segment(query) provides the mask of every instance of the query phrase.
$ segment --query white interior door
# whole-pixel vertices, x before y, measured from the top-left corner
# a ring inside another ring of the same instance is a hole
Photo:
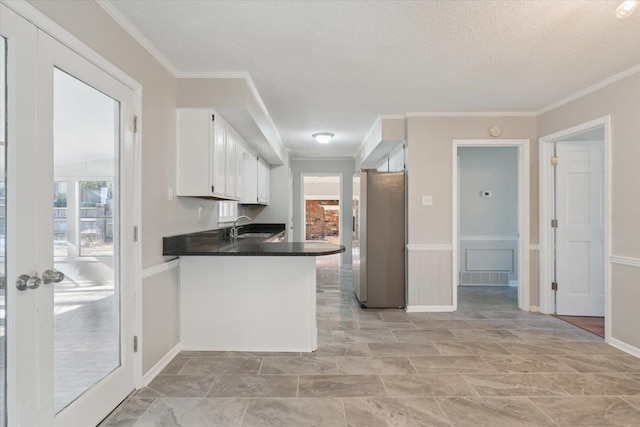
[[[0,4],[0,26],[7,55],[7,151],[6,234],[7,274],[8,420],[10,426],[94,426],[134,389],[133,347],[134,315],[133,213],[134,207],[133,91]]]
[[[562,315],[593,316],[604,316],[604,157],[604,142],[557,142],[556,147],[556,154],[558,161],[556,168],[556,203],[558,226],[556,230],[557,248],[556,258],[558,288],[556,296],[556,313]]]

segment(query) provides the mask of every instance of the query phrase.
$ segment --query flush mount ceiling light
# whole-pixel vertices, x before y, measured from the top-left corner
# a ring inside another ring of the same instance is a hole
[[[631,15],[638,5],[638,0],[625,0],[618,7],[615,12],[617,17],[621,19],[626,18]]]
[[[334,133],[324,132],[319,132],[321,133],[316,133],[312,134],[312,136],[317,142],[321,144],[325,144],[329,142],[334,137]]]

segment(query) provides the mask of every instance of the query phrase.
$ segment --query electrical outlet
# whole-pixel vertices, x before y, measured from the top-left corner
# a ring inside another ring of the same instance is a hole
[[[432,206],[433,204],[433,196],[431,195],[423,195],[422,198],[422,205],[425,206]]]
[[[198,208],[198,218],[199,220],[202,219],[203,213],[203,208],[204,207],[200,206]]]
[[[173,201],[174,197],[174,190],[172,186],[168,187],[168,201]]]

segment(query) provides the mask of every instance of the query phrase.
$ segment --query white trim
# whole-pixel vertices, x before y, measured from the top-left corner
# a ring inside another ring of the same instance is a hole
[[[612,337],[611,337],[606,341],[609,345],[638,358],[640,358],[640,348],[631,345]]]
[[[406,246],[409,251],[453,251],[453,246],[449,244],[407,244]]]
[[[640,72],[640,64],[605,79],[591,86],[581,90],[560,100],[546,106],[536,112],[536,116],[538,116],[567,104],[612,84]]]
[[[605,341],[609,342],[611,338],[611,316],[612,312],[611,283],[611,263],[612,241],[611,237],[612,223],[611,213],[612,209],[611,200],[612,190],[611,169],[612,161],[611,116],[607,115],[539,138],[539,203],[540,265],[540,308],[542,313],[549,314],[554,311],[553,302],[553,293],[550,287],[543,285],[553,282],[553,232],[550,224],[552,216],[554,192],[553,171],[549,160],[553,154],[553,143],[591,129],[602,126],[604,127],[604,165],[605,169],[604,174],[605,197],[604,201],[605,245],[604,263],[605,283],[604,295],[605,301]]]
[[[70,49],[114,78],[126,86],[133,90],[139,90],[142,86],[135,80],[114,65],[97,52],[81,41],[61,26],[52,20],[30,4],[24,0],[0,0],[0,2]]]
[[[458,249],[459,243],[458,226],[458,199],[459,195],[458,180],[458,147],[517,147],[518,151],[518,233],[519,237],[518,242],[518,284],[518,308],[522,310],[528,310],[530,306],[530,260],[529,251],[524,249],[530,248],[530,139],[452,139],[451,167],[452,173],[451,179],[452,207],[452,235],[453,253],[451,290],[453,305],[457,310],[457,290],[458,284],[455,278],[459,277],[458,270]]]
[[[621,265],[633,267],[640,268],[640,259],[627,257],[615,256],[611,256],[610,255],[609,260],[611,264]]]
[[[458,240],[471,241],[515,241],[519,240],[519,236],[482,236],[480,235],[474,236],[468,235],[470,236],[460,236]]]
[[[479,111],[477,112],[408,112],[404,114],[406,118],[438,117],[534,117],[538,114],[533,111],[526,111],[522,112],[514,111]]]
[[[180,265],[180,258],[177,258],[170,261],[161,263],[150,267],[144,268],[142,271],[142,279],[145,279],[160,273],[166,271],[176,268]]]
[[[404,119],[406,118],[404,114],[383,114],[379,115],[379,117],[381,120],[390,119]]]
[[[530,250],[539,251],[540,249],[540,244],[532,244],[529,246]]]
[[[404,309],[407,313],[430,312],[451,312],[455,311],[453,305],[444,305],[440,306],[436,305],[419,305],[417,306],[408,306]]]
[[[143,375],[141,383],[142,387],[148,386],[151,382],[181,351],[181,345],[182,344],[178,343],[168,352],[152,367]]]
[[[177,69],[173,65],[128,19],[114,6],[110,0],[95,0],[95,3],[100,7],[138,43],[171,74],[175,77],[177,73]]]

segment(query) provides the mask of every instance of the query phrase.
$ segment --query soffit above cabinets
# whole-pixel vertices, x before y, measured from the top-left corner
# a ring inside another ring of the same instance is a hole
[[[242,76],[226,78],[179,78],[177,86],[177,108],[211,108],[217,111],[228,124],[264,159],[271,165],[282,165],[285,154],[283,144],[277,129],[271,120],[259,97],[252,89],[250,80]]]

